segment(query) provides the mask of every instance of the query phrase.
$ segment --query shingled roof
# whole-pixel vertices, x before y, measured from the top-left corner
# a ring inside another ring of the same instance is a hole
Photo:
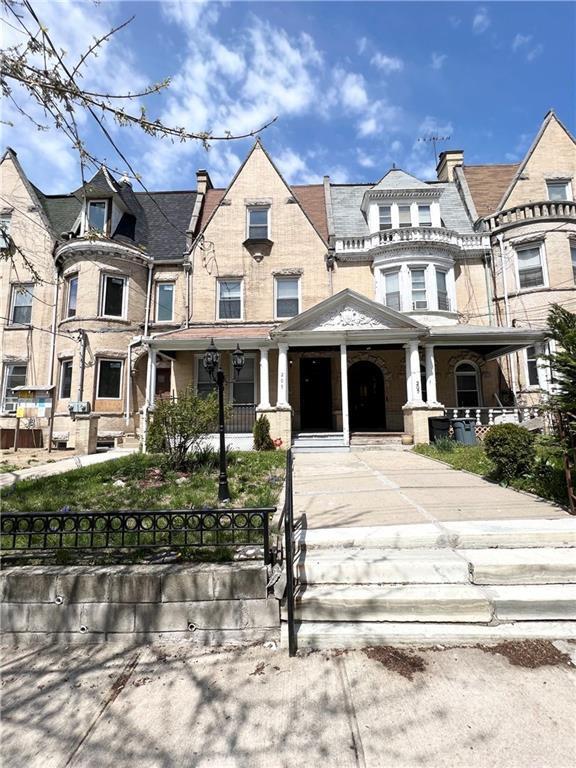
[[[495,212],[504,194],[508,188],[520,164],[487,164],[485,165],[463,165],[462,168],[479,217],[485,217]]]

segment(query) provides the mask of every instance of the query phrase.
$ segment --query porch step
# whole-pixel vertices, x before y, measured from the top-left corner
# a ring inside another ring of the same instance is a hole
[[[352,433],[350,437],[350,444],[352,448],[359,447],[373,446],[377,447],[385,445],[401,445],[402,443],[403,432],[372,433],[364,432]]]
[[[495,643],[510,640],[534,640],[538,639],[561,640],[576,640],[576,622],[560,621],[530,621],[508,622],[496,625],[445,623],[348,622],[327,622],[311,621],[296,624],[298,648],[303,649],[330,649],[359,648],[384,645],[416,645],[420,646],[444,644],[451,645],[485,643]],[[281,643],[283,647],[288,647],[287,624],[283,622],[281,628]]]
[[[348,447],[345,445],[343,433],[334,432],[326,433],[301,432],[295,434],[292,444],[293,449],[297,451],[312,450],[339,449],[348,450]]]
[[[489,623],[493,621],[534,620],[553,620],[576,621],[576,585],[503,586],[486,587],[459,584],[419,585],[320,585],[308,586],[295,597],[295,619],[302,621],[335,621],[340,622],[377,621],[392,622]]]
[[[312,549],[307,552],[303,551],[297,563],[297,574],[301,584],[430,584],[453,583],[490,585],[576,584],[576,554],[572,548],[483,549],[469,550],[434,549],[383,549],[341,548],[337,549]]]
[[[458,550],[500,548],[506,549],[576,547],[576,517],[555,519],[529,519],[482,521],[457,521],[437,523],[355,527],[304,529],[297,532],[294,538],[295,542],[305,545],[307,549],[345,547],[397,549],[415,549],[450,548]]]

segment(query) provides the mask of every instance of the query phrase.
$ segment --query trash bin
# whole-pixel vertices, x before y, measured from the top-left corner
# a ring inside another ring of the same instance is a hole
[[[466,445],[475,445],[477,442],[475,427],[476,422],[474,418],[460,418],[452,420],[452,425],[454,432],[454,438],[456,442]]]
[[[440,439],[449,439],[450,418],[444,417],[431,417],[428,419],[429,425],[429,433],[430,441],[435,442]]]

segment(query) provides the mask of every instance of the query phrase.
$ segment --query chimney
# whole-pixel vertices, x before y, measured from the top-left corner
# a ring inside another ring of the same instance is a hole
[[[463,150],[448,150],[440,153],[440,155],[436,170],[438,181],[447,182],[454,180],[454,168],[463,165],[464,155]]]
[[[209,173],[205,170],[201,169],[196,171],[197,183],[197,193],[204,195],[206,191],[213,188],[213,185],[210,178]]]

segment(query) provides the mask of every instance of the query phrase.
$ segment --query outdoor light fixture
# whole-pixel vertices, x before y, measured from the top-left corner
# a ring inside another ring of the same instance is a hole
[[[211,380],[217,383],[219,412],[219,486],[218,497],[220,502],[229,501],[230,497],[228,485],[226,459],[224,404],[224,392],[225,376],[220,367],[220,354],[214,343],[214,339],[212,337],[210,345],[203,355],[203,366],[209,375]],[[237,344],[236,348],[232,353],[232,362],[236,378],[238,377],[245,363],[244,353]]]

